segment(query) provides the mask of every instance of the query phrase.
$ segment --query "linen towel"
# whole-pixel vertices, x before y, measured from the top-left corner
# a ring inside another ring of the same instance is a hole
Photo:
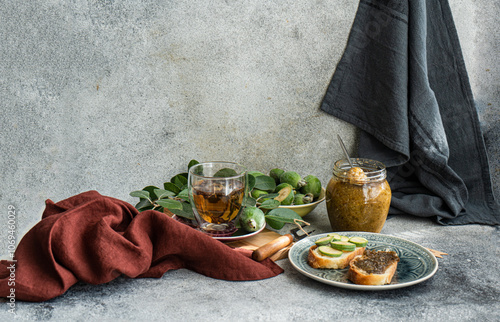
[[[139,213],[132,205],[114,198],[103,196],[95,191],[89,191],[56,203],[48,200],[41,220],[21,240],[15,252],[15,261],[1,261],[0,266],[0,297],[8,297],[14,292],[16,300],[33,301],[44,301],[61,295],[78,281],[93,284],[106,283],[121,275],[132,278],[153,277],[159,278],[166,272],[173,269],[185,268],[213,278],[235,281],[259,280],[272,277],[282,273],[283,269],[270,260],[258,262],[220,242],[157,211],[150,210]],[[9,284],[10,267],[14,264],[15,286]]]
[[[440,224],[500,224],[500,207],[493,194],[487,155],[475,105],[450,7],[447,0],[361,0],[356,15],[343,56],[338,64],[321,105],[323,111],[351,123],[361,129],[358,156],[379,160],[387,166],[389,182],[393,192],[390,214],[407,214],[435,218]]]

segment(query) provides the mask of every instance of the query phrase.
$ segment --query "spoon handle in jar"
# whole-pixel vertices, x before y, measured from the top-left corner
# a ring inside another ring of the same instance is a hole
[[[351,169],[353,166],[353,164],[350,158],[346,148],[341,137],[337,134],[338,139],[345,156],[350,165]]]

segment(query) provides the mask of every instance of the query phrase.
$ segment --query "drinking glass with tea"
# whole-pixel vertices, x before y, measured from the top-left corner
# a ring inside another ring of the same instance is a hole
[[[216,161],[200,163],[189,168],[188,181],[189,198],[193,209],[195,217],[199,225],[199,229],[210,235],[221,237],[232,235],[237,229],[234,223],[235,219],[243,208],[242,204],[246,189],[246,169],[242,165],[232,162],[227,162]]]

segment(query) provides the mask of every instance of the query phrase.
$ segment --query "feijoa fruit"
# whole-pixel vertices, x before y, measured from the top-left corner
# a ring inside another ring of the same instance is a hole
[[[265,216],[262,210],[256,207],[247,207],[239,214],[239,220],[241,228],[248,232],[253,232],[257,231],[261,228],[266,224]]]
[[[294,189],[299,189],[305,185],[306,185],[306,183],[300,176],[297,172],[293,171],[285,171],[287,172],[283,172],[280,176],[280,183],[286,183],[290,184],[293,188]]]
[[[322,188],[320,180],[315,176],[313,175],[309,175],[303,178],[303,179],[306,183],[303,187],[299,188],[301,193],[306,194],[310,193],[313,195],[314,199],[318,198],[321,193],[321,188]]]

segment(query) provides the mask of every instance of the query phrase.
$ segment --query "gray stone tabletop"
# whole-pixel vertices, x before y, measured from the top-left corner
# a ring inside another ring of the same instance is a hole
[[[0,258],[7,256],[8,242],[7,216],[9,207],[16,207],[17,241],[40,220],[45,199],[57,202],[90,189],[129,202],[136,202],[128,193],[149,185],[158,185],[185,169],[189,160],[229,160],[244,163],[249,169],[265,171],[277,167],[318,176],[325,185],[331,176],[332,164],[343,155],[335,136],[341,133],[350,153],[355,151],[358,131],[351,125],[319,111],[319,106],[344,49],[359,1],[346,0],[332,1],[309,0],[295,1],[131,1],[39,1],[2,1],[0,12],[0,173],[1,183]],[[286,320],[399,321],[500,321],[499,228],[479,225],[444,227],[424,218],[390,217],[382,231],[450,254],[439,260],[439,271],[429,280],[407,288],[381,292],[349,291],[314,281],[295,270],[287,258],[277,262],[286,272],[272,279],[250,282],[228,282],[209,278],[187,270],[168,271],[161,279],[130,279],[121,277],[105,285],[76,284],[60,297],[41,303],[16,303],[16,316],[9,313],[6,301],[0,299],[0,321],[21,320],[163,320],[282,321]],[[500,197],[500,32],[500,7],[495,0],[450,0],[489,158],[495,196]],[[323,204],[306,217],[318,234],[330,230],[325,208]]]
[[[185,321],[199,320],[244,321],[256,320],[267,321],[313,320],[322,321],[337,319],[348,321],[497,321],[500,317],[500,274],[498,269],[500,250],[500,228],[496,227],[476,225],[458,226],[441,226],[430,220],[412,217],[392,217],[387,220],[382,233],[407,239],[426,247],[449,253],[438,260],[439,268],[432,278],[416,285],[394,290],[375,292],[357,291],[342,289],[313,280],[296,271],[287,258],[277,262],[285,271],[277,277],[264,280],[247,282],[233,282],[213,279],[185,269],[166,272],[161,279],[132,279],[120,277],[104,285],[89,285],[79,282],[61,296],[42,303],[16,302],[15,316],[8,312],[7,303],[1,303],[0,320],[7,321],[14,319],[67,321],[72,320],[152,320]],[[315,211],[305,217],[317,234],[330,231],[325,205],[320,205]]]

